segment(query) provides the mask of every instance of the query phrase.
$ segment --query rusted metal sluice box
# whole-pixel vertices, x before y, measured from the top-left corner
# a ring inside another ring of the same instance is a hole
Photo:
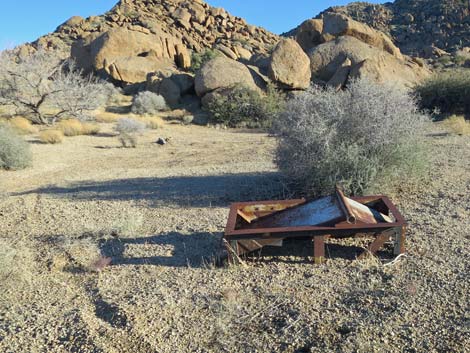
[[[318,199],[309,201],[302,199],[290,200],[245,202],[235,203],[231,205],[229,216],[224,237],[229,257],[237,257],[260,249],[266,246],[281,246],[284,239],[289,238],[312,238],[314,245],[314,263],[322,263],[325,259],[325,240],[329,238],[341,238],[352,237],[358,234],[371,235],[374,239],[365,252],[376,253],[387,242],[391,240],[394,245],[394,255],[405,253],[405,241],[406,223],[403,217],[388,197],[380,195],[346,198],[340,189],[336,188],[335,194]]]

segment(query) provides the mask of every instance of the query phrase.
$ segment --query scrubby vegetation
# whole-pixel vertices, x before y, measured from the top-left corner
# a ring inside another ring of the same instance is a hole
[[[226,90],[219,94],[216,93],[214,98],[208,103],[208,109],[211,114],[211,118],[212,122],[226,125],[232,127],[267,128],[271,126],[273,119],[285,108],[285,97],[272,85],[268,85],[266,95],[242,86],[237,86]]]
[[[115,129],[119,134],[119,139],[123,147],[128,148],[130,147],[135,148],[138,142],[137,136],[145,131],[146,125],[142,122],[134,119],[126,118],[122,118],[116,123]]]
[[[132,104],[132,113],[140,115],[155,114],[161,111],[169,110],[166,103],[164,97],[152,92],[148,91],[144,91],[137,94],[134,98]]]
[[[423,138],[427,116],[420,112],[414,98],[405,91],[391,86],[381,85],[361,80],[351,83],[346,91],[338,92],[328,89],[314,88],[309,92],[297,97],[288,103],[286,110],[277,121],[274,128],[279,137],[276,161],[281,171],[304,193],[315,196],[330,193],[336,183],[341,183],[349,194],[360,194],[379,185],[383,187],[396,180],[406,181],[415,173],[423,170],[425,163]]]
[[[38,137],[41,142],[45,144],[58,144],[63,142],[64,135],[62,131],[53,129],[48,129],[50,130],[44,130],[39,133]]]
[[[0,169],[13,170],[23,169],[31,165],[32,157],[29,144],[25,141],[10,127],[4,124],[0,124]]]
[[[459,116],[453,115],[445,120],[444,122],[444,126],[450,130],[450,131],[460,135],[470,135],[470,121],[466,121],[464,117],[463,116]]]
[[[416,88],[416,91],[420,98],[420,103],[423,108],[431,110],[438,109],[441,113],[456,114],[463,114],[470,115],[470,69],[460,69],[441,73],[433,76]]]
[[[72,61],[63,61],[55,55],[45,51],[39,51],[27,57],[19,58],[13,53],[8,51],[2,51],[0,55],[0,105],[11,107],[13,114],[20,114],[35,124],[52,124],[66,117],[84,118],[93,110],[104,104],[108,99],[108,95],[111,91],[110,86],[99,82],[91,76],[85,78],[75,67]]]
[[[203,67],[205,63],[218,56],[222,54],[218,50],[212,49],[208,49],[200,53],[194,52],[193,53],[191,59],[191,66],[190,71],[194,73],[198,71]]]
[[[13,118],[9,120],[9,124],[18,134],[25,135],[31,134],[36,132],[37,131],[35,127],[33,126],[29,120],[23,117],[18,116]]]

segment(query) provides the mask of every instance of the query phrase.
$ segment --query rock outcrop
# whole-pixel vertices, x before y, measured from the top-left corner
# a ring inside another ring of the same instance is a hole
[[[219,56],[206,63],[202,69],[197,74],[195,78],[195,91],[200,98],[209,93],[220,89],[229,88],[238,85],[242,85],[250,89],[256,90],[259,89],[249,69],[243,64],[234,60],[221,56]]]
[[[372,4],[365,2],[355,2],[345,6],[333,7],[326,10],[317,17],[323,18],[326,13],[338,13],[346,15],[358,21],[366,24],[389,35],[404,54],[418,56],[422,56],[424,49],[433,46],[449,52],[453,52],[461,47],[470,46],[470,3],[466,1],[442,0],[397,0],[383,4]]]
[[[337,88],[340,81],[344,79],[346,71],[350,71],[349,78],[366,77],[373,79],[379,82],[393,82],[409,87],[414,85],[429,75],[429,71],[425,68],[416,63],[409,58],[400,59],[385,51],[363,42],[355,37],[347,36],[341,36],[334,40],[322,44],[312,49],[310,53],[310,57],[312,74],[315,79],[330,83],[333,86]]]
[[[167,63],[171,63],[167,68],[171,70],[186,69],[191,66],[191,52],[201,52],[207,49],[216,47],[227,56],[233,59],[249,60],[253,55],[262,55],[268,53],[269,49],[278,42],[279,37],[261,28],[247,24],[243,19],[231,15],[223,9],[211,7],[202,0],[121,0],[113,9],[101,16],[93,16],[88,18],[74,17],[59,26],[55,32],[45,36],[30,44],[21,51],[26,52],[33,49],[44,48],[60,52],[63,58],[67,58],[70,54],[85,71],[97,71],[118,82],[126,83],[145,82],[142,72],[148,69],[160,70]],[[141,66],[132,73],[131,64]]]
[[[305,89],[309,87],[311,78],[310,63],[309,57],[305,53],[299,44],[294,39],[282,39],[275,47],[271,56],[269,68],[269,77],[276,82],[282,87],[286,89]]]

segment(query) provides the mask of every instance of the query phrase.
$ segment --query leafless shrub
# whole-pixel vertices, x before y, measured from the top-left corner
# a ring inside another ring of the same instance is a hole
[[[19,58],[9,51],[0,52],[0,105],[14,106],[17,112],[37,124],[52,124],[64,117],[73,117],[81,119],[88,118],[88,113],[104,104],[108,90],[103,89],[104,85],[91,76],[87,77],[82,76],[81,72],[77,71],[72,61],[62,61],[51,53],[40,50],[26,58]]]
[[[132,113],[140,115],[155,114],[162,111],[168,110],[164,97],[149,91],[144,91],[139,93],[134,97],[132,105]]]
[[[137,135],[142,133],[145,131],[146,127],[145,123],[134,119],[127,118],[119,119],[114,129],[119,133],[119,139],[123,147],[130,147],[135,148],[137,145]]]
[[[330,193],[335,183],[341,183],[349,193],[356,194],[372,189],[380,183],[384,186],[388,182],[404,178],[408,179],[416,172],[423,170],[425,163],[423,138],[427,117],[419,111],[415,99],[408,92],[389,85],[383,85],[362,80],[351,83],[347,90],[338,93],[328,89],[313,88],[311,92],[306,93],[292,100],[288,105],[286,111],[276,123],[275,129],[279,137],[276,160],[280,170],[306,194],[315,195]]]

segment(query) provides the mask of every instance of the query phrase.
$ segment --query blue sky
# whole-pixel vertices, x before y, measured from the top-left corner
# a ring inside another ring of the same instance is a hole
[[[30,0],[10,1],[2,1],[2,6],[0,14],[0,49],[11,47],[28,41],[32,41],[45,34],[54,31],[57,26],[72,16],[77,15],[85,17],[92,15],[99,15],[110,9],[116,4],[118,0]],[[261,26],[275,33],[280,33],[290,30],[306,19],[314,16],[323,10],[330,6],[346,4],[350,1],[336,0],[329,1],[321,0],[245,0],[241,1],[229,0],[206,0],[210,5],[227,9],[231,14],[245,18],[249,23]],[[380,3],[384,1],[369,0],[369,2]]]

